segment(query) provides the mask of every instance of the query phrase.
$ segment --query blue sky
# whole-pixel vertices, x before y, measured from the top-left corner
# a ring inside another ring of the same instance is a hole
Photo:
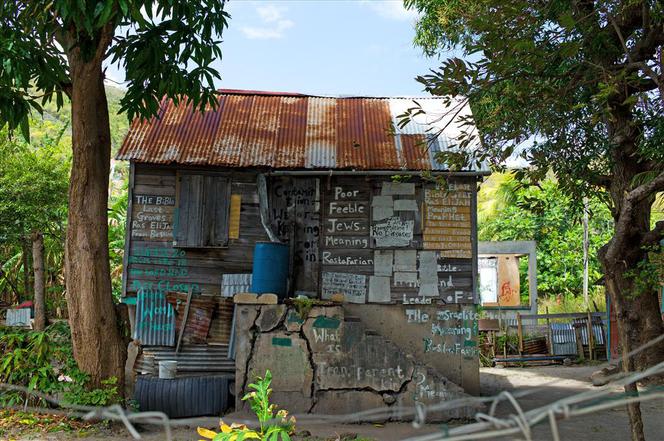
[[[416,75],[426,73],[430,68],[438,66],[438,61],[423,56],[421,50],[413,46],[415,12],[404,10],[401,0],[264,0],[258,1],[230,0],[227,8],[232,17],[222,43],[223,59],[214,63],[223,76],[217,87],[222,88],[264,90],[331,95],[401,96],[423,96],[422,86],[413,79]],[[123,77],[111,68],[108,75],[117,81]]]

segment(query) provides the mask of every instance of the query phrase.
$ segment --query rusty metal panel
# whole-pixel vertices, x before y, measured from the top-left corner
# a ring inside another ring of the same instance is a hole
[[[135,120],[116,158],[151,163],[170,163],[186,165],[212,165],[234,167],[248,167],[261,166],[277,169],[353,169],[400,170],[444,169],[444,165],[433,162],[433,152],[446,143],[447,136],[437,139],[432,152],[418,145],[438,129],[442,123],[435,116],[445,110],[443,100],[430,98],[418,100],[431,114],[413,121],[401,129],[397,127],[398,115],[414,105],[412,100],[388,98],[338,98],[267,92],[226,90],[220,92],[216,109],[208,108],[201,112],[182,100],[177,104],[172,100],[163,98],[158,116],[148,121]],[[458,132],[460,128],[450,123],[450,136]]]
[[[401,143],[401,148],[404,160],[406,165],[406,169],[413,170],[429,170],[431,166],[427,149],[427,145],[425,136],[420,134],[414,135],[399,135]]]
[[[308,99],[307,120],[305,143],[305,168],[337,168],[337,157],[336,146],[337,142],[336,129],[336,121],[337,117],[335,100],[327,98],[312,97]]]
[[[150,345],[173,346],[175,342],[175,315],[172,306],[167,303],[166,296],[162,290],[156,289],[140,289],[137,295],[135,339],[140,340],[143,345]]]

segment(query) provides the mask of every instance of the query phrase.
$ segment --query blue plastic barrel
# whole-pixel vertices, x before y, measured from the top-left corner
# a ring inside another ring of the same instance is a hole
[[[287,286],[289,262],[289,247],[285,244],[270,242],[258,242],[255,246],[254,250],[252,284],[252,292],[260,294],[265,293],[274,293],[281,299],[285,298],[287,293]]]

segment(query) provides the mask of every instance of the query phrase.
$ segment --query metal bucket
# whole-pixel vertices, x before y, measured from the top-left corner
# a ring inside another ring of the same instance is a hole
[[[159,378],[164,379],[173,379],[176,377],[177,369],[177,361],[173,360],[163,360],[159,362]]]

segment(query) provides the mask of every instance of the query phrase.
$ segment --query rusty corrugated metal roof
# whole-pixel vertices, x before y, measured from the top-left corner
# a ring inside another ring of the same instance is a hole
[[[415,104],[411,98],[375,98],[359,97],[341,98],[312,96],[290,93],[224,90],[219,95],[217,108],[201,112],[192,109],[191,105],[182,103],[176,106],[169,98],[162,100],[159,116],[148,121],[134,121],[117,156],[118,159],[149,163],[238,167],[263,167],[277,169],[440,170],[446,167],[434,160],[435,153],[461,130],[459,125],[442,117],[446,111],[444,100],[437,98],[418,98],[417,102],[426,110],[426,115],[420,115],[403,128],[398,128],[398,116]],[[433,140],[431,134],[443,128],[442,135]],[[466,105],[459,114],[466,115],[471,112]]]

